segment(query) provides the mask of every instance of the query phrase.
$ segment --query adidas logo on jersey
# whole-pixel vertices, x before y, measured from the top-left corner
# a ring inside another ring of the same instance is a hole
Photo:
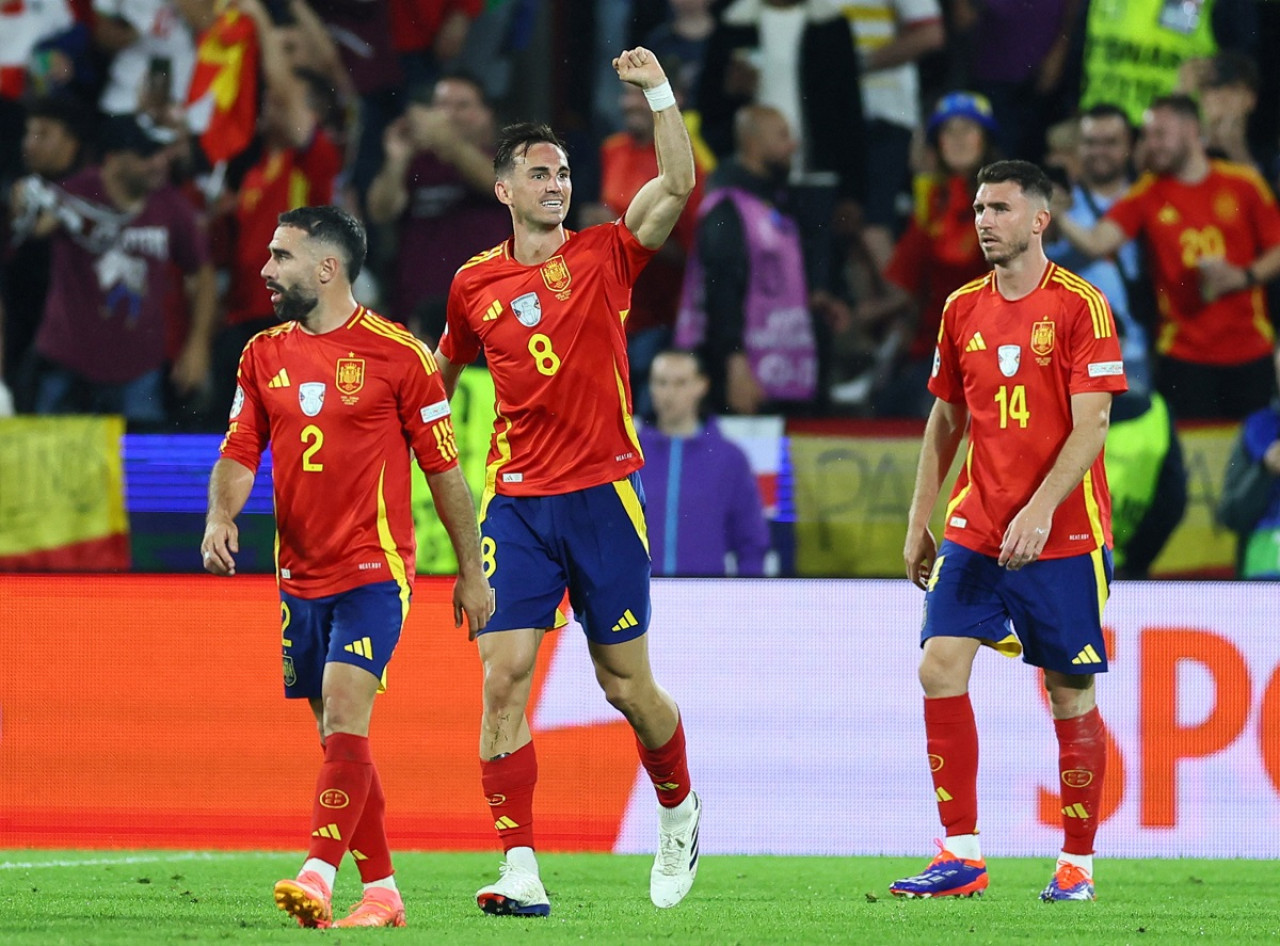
[[[286,369],[282,368],[268,383],[268,388],[286,388],[290,386],[290,380]]]
[[[975,332],[966,346],[965,352],[985,351],[987,346],[980,332]]]
[[[482,321],[488,322],[497,319],[504,309],[500,301],[494,300],[483,315]]]

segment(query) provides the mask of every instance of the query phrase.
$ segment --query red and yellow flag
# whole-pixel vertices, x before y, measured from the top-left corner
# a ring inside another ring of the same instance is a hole
[[[215,164],[234,157],[247,147],[255,131],[257,116],[257,96],[260,49],[253,20],[225,0],[219,0],[219,13],[215,22],[200,35],[197,47],[197,60],[188,96],[188,120],[210,162]]]

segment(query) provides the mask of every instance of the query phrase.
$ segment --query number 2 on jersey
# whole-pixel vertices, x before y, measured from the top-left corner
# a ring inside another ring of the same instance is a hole
[[[554,352],[550,338],[542,333],[536,333],[529,338],[528,350],[534,359],[537,370],[545,376],[552,376],[559,370],[561,363],[559,356]]]
[[[319,472],[323,470],[323,463],[315,462],[314,457],[324,444],[324,436],[322,430],[314,424],[305,427],[301,433],[301,441],[305,444],[309,444],[302,454],[302,470],[308,472]]]
[[[1006,429],[1011,421],[1017,421],[1019,428],[1026,428],[1029,417],[1029,412],[1026,402],[1025,386],[1020,384],[1014,386],[1010,389],[1002,384],[995,395],[995,400],[1000,406],[1000,429]]]

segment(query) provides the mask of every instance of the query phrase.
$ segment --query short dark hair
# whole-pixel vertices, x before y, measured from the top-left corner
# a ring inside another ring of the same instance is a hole
[[[1180,93],[1175,93],[1156,97],[1148,104],[1148,110],[1165,110],[1198,123],[1201,117],[1199,106],[1195,99],[1188,95]]]
[[[60,124],[74,137],[82,143],[91,135],[92,114],[80,101],[67,93],[57,92],[31,100],[26,106],[27,118],[40,118],[54,121]]]
[[[977,176],[977,184],[991,184],[1009,182],[1017,183],[1026,195],[1041,197],[1047,204],[1052,198],[1052,181],[1040,166],[1023,160],[1000,160],[987,165],[980,169]]]
[[[1116,118],[1122,122],[1131,140],[1134,134],[1134,129],[1127,112],[1119,106],[1110,102],[1100,102],[1081,112],[1080,119],[1100,119]]]
[[[362,269],[367,251],[367,239],[364,227],[350,214],[335,205],[300,207],[278,215],[278,224],[303,230],[311,239],[331,244],[339,248],[345,257],[344,263],[349,281],[354,282]]]
[[[707,377],[708,373],[703,358],[699,352],[693,349],[676,347],[664,347],[654,355],[653,362],[659,357],[666,356],[676,358],[684,358],[692,361],[699,376]]]
[[[567,157],[568,150],[565,144],[547,123],[521,122],[503,127],[499,134],[493,165],[496,177],[501,178],[510,173],[514,167],[517,158],[525,156],[531,146],[541,143],[548,143],[558,147]]]

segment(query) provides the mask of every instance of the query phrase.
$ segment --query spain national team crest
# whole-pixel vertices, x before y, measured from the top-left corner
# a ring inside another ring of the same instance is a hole
[[[303,413],[309,417],[317,416],[323,407],[326,385],[322,382],[305,382],[299,385],[298,393],[300,406]]]
[[[1221,191],[1215,195],[1213,202],[1214,214],[1225,223],[1233,223],[1239,218],[1240,213],[1236,198],[1229,191]]]
[[[294,686],[297,682],[297,673],[291,656],[283,656],[283,678],[286,686]]]
[[[511,307],[518,321],[527,328],[535,326],[541,321],[542,311],[540,301],[536,292],[529,292],[511,301]]]
[[[564,259],[563,255],[557,255],[546,261],[541,268],[541,275],[548,289],[557,294],[557,298],[563,300],[568,298],[571,281],[571,274]]]
[[[1055,323],[1051,320],[1036,321],[1032,326],[1030,346],[1032,352],[1039,357],[1046,357],[1053,351],[1055,344]]]
[[[998,365],[1002,374],[1006,377],[1013,377],[1018,371],[1020,364],[1020,353],[1021,347],[1017,345],[1002,345],[997,348]]]
[[[359,392],[364,385],[365,373],[365,360],[351,356],[338,359],[336,363],[336,387],[341,394],[350,396]]]

